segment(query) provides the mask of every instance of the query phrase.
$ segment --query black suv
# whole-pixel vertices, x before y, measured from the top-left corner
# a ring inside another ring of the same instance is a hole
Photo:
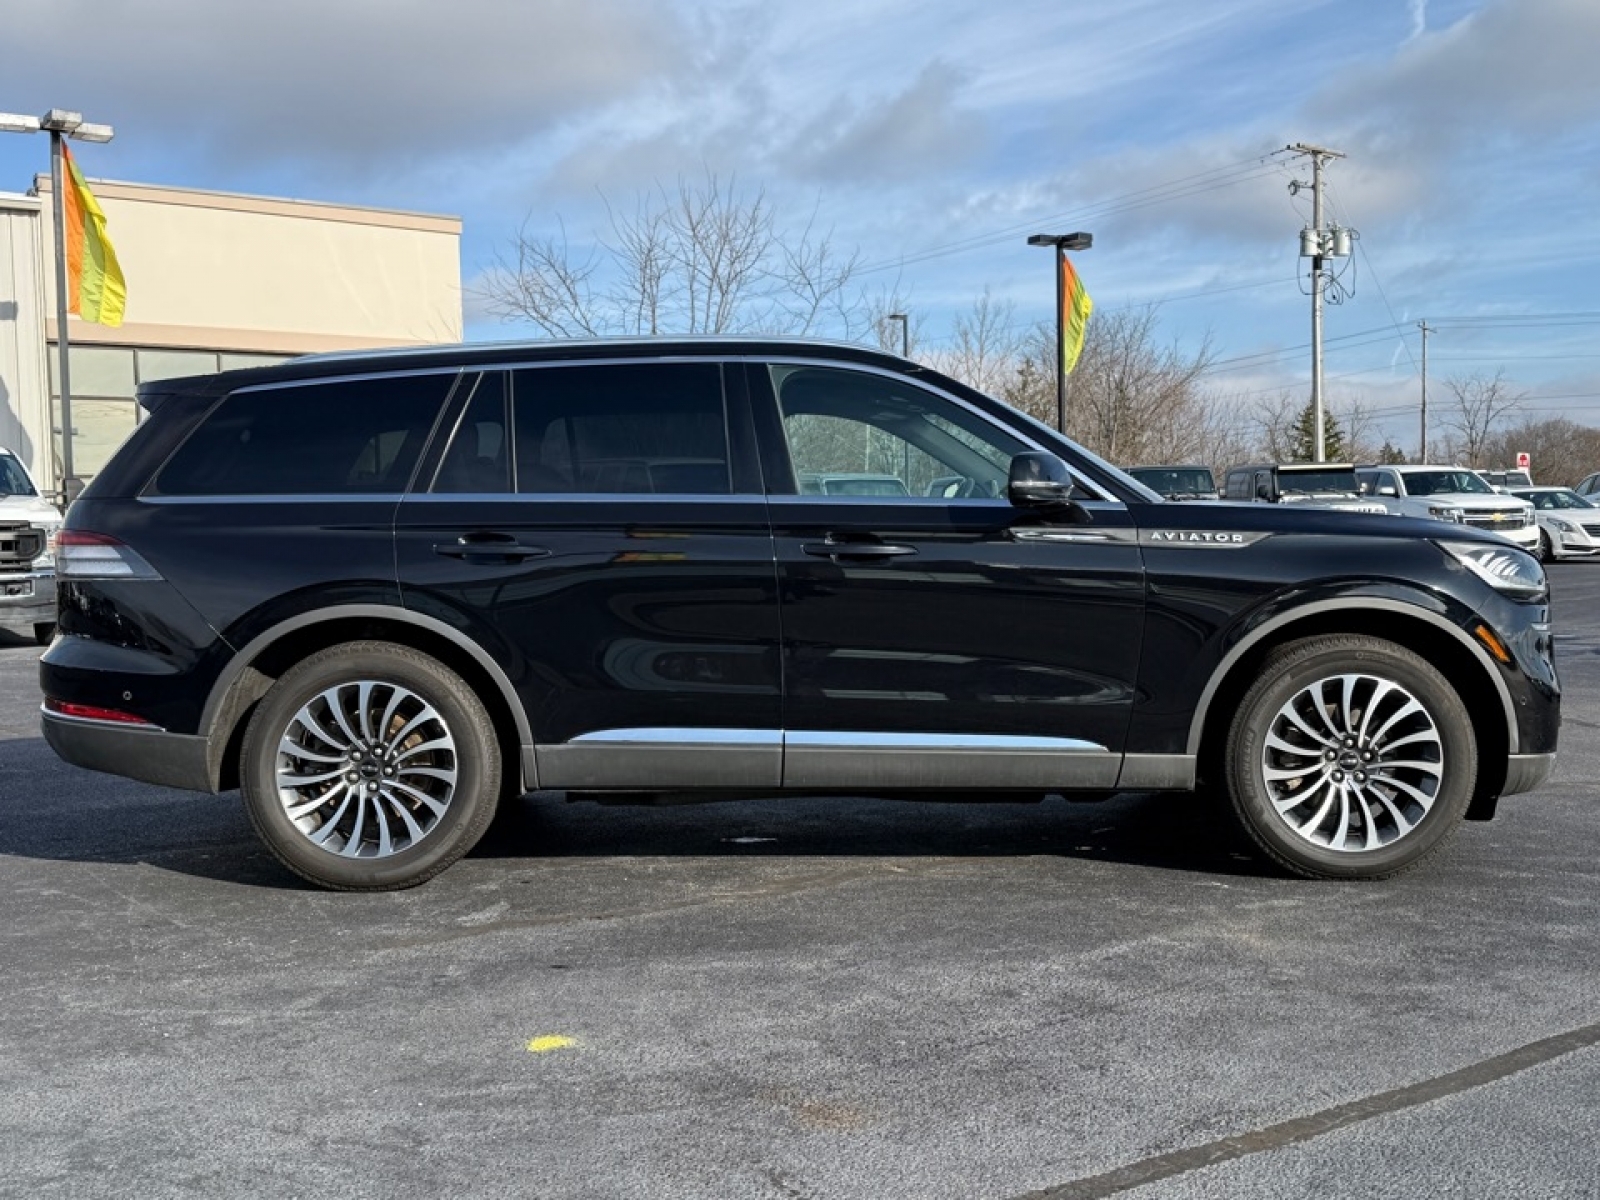
[[[287,867],[329,888],[382,889],[422,883],[473,846],[502,800],[536,788],[588,793],[1097,793],[1215,786],[1262,849],[1285,868],[1313,877],[1383,877],[1427,857],[1464,817],[1489,817],[1499,796],[1537,787],[1552,767],[1560,715],[1545,579],[1535,560],[1491,533],[1281,506],[1173,504],[1020,413],[933,372],[863,348],[772,340],[650,341],[439,348],[328,357],[140,387],[146,419],[73,505],[58,541],[60,631],[41,661],[44,735],[68,762],[162,784],[214,792],[239,787],[256,830]],[[904,487],[861,494],[808,491],[803,481],[829,476],[896,477]]]

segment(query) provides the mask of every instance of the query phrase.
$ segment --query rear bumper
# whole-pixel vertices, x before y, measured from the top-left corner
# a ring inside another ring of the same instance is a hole
[[[164,786],[211,793],[207,761],[207,739],[201,736],[176,734],[154,728],[72,718],[46,711],[42,713],[41,728],[45,740],[65,762],[88,769],[110,773]]]

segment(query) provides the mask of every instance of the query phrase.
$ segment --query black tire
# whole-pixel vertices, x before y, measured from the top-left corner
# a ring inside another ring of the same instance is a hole
[[[41,646],[48,645],[54,637],[56,625],[53,621],[43,623],[36,623],[33,627],[33,634],[36,644]]]
[[[1554,562],[1556,558],[1551,540],[1547,532],[1540,530],[1537,558],[1543,564],[1549,564]]]
[[[1269,656],[1235,714],[1225,750],[1228,789],[1236,817],[1250,839],[1276,863],[1302,878],[1379,880],[1412,869],[1437,851],[1461,823],[1474,789],[1478,759],[1476,740],[1465,705],[1449,682],[1419,655],[1382,639],[1359,635],[1324,635],[1289,644]]]
[[[285,673],[265,696],[250,719],[241,748],[240,778],[246,810],[257,833],[286,868],[323,887],[349,891],[395,890],[420,885],[460,858],[478,842],[493,818],[501,786],[501,756],[492,721],[481,700],[461,678],[430,657],[402,646],[377,641],[337,645],[310,657]]]

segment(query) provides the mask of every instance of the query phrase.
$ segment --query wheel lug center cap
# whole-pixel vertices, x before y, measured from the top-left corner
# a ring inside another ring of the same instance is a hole
[[[1360,767],[1361,763],[1361,757],[1355,750],[1346,750],[1339,756],[1338,763],[1342,769],[1352,771]]]

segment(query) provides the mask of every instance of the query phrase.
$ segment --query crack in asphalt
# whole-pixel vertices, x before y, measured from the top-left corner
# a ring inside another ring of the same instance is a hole
[[[1576,1051],[1600,1045],[1600,1021],[1537,1041],[1456,1071],[1251,1131],[1140,1160],[1104,1173],[1016,1196],[1012,1200],[1096,1200],[1221,1163],[1307,1141],[1375,1118],[1407,1110],[1493,1083]]]

